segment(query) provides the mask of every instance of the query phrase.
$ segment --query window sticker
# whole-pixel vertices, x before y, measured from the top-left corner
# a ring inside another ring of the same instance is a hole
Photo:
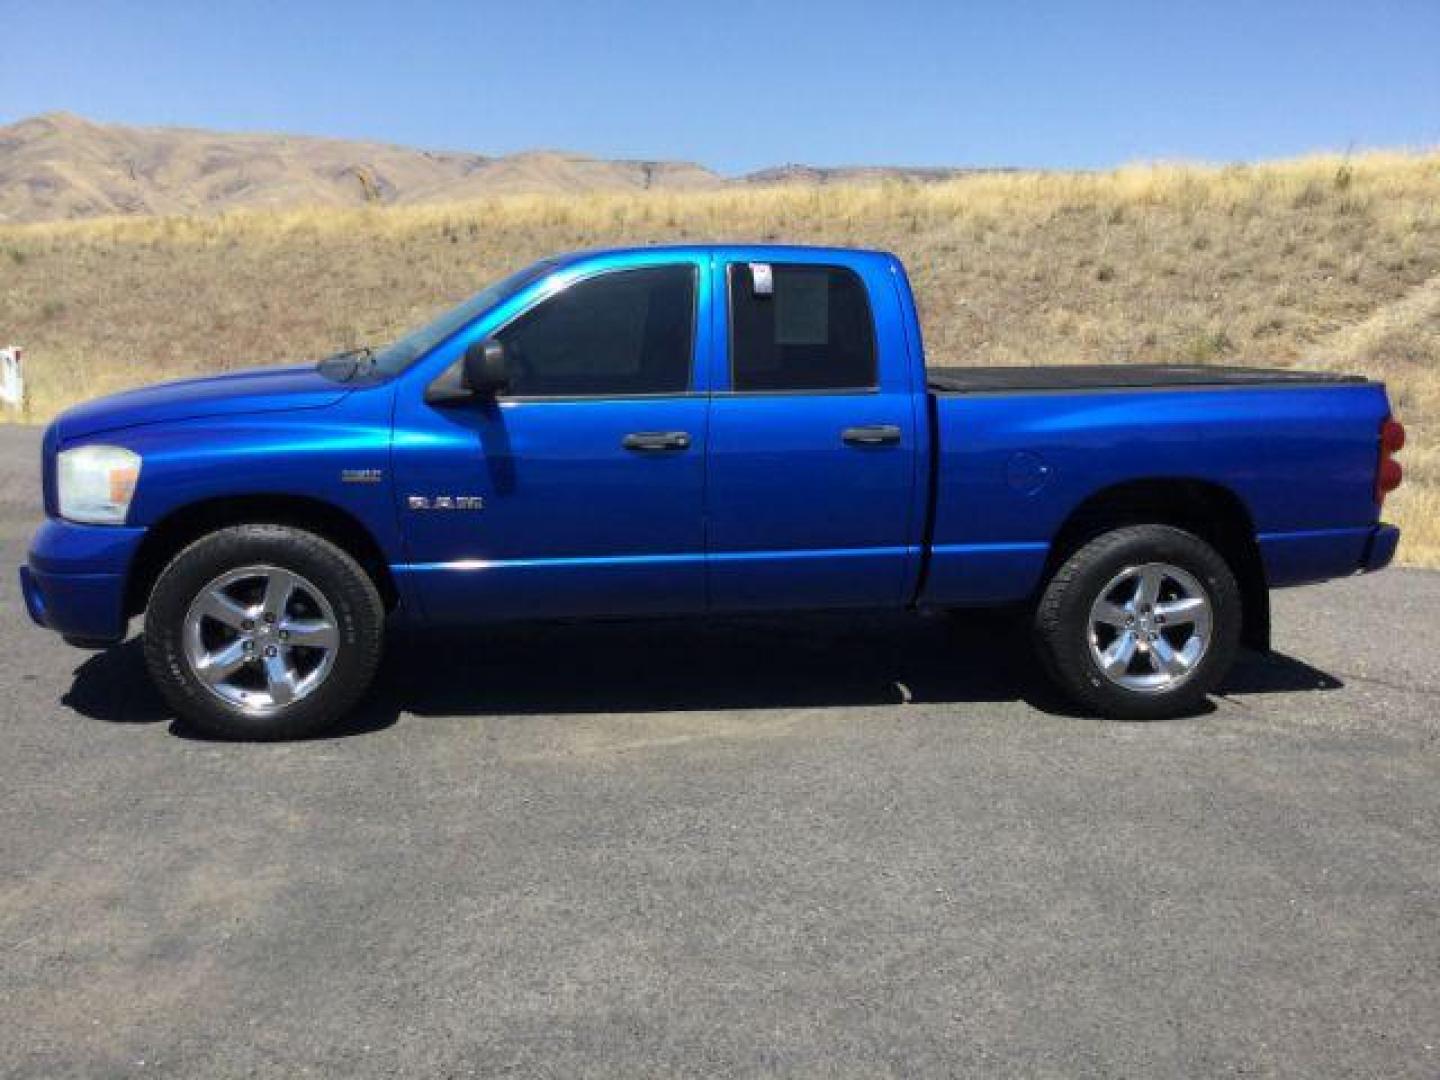
[[[773,292],[773,284],[772,269],[770,265],[765,263],[750,263],[749,267],[752,277],[754,296],[771,296]]]
[[[824,270],[792,270],[784,275],[775,294],[775,340],[777,345],[824,345],[828,343],[829,331],[829,273]]]

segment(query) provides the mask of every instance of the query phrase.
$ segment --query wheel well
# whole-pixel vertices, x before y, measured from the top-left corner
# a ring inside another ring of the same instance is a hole
[[[176,511],[148,529],[131,566],[126,589],[126,614],[135,615],[144,609],[153,586],[166,565],[185,547],[212,531],[236,525],[269,524],[289,526],[317,534],[353,556],[375,584],[387,610],[395,608],[399,596],[383,552],[367,528],[351,514],[323,501],[297,496],[256,495],[220,498],[193,504]]]
[[[1250,648],[1269,650],[1270,624],[1269,592],[1253,522],[1245,505],[1233,492],[1217,484],[1185,479],[1154,479],[1120,484],[1095,493],[1076,508],[1065,522],[1052,545],[1044,580],[1048,579],[1064,560],[1094,537],[1118,527],[1141,524],[1163,524],[1186,530],[1210,543],[1228,563],[1235,575],[1243,597],[1242,639]]]

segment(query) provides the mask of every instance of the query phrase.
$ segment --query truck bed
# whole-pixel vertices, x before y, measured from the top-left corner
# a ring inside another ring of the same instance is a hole
[[[1346,575],[1361,567],[1376,531],[1375,473],[1381,425],[1390,410],[1382,384],[1351,376],[1249,367],[1166,366],[943,369],[930,375],[936,447],[931,552],[922,599],[938,607],[1008,602],[1033,595],[1046,574],[1051,541],[1096,492],[1118,497],[1133,485],[1180,490],[1198,506],[1219,491],[1254,534],[1267,583],[1276,587]]]
[[[959,393],[1032,392],[1189,387],[1295,385],[1368,382],[1363,376],[1336,373],[1238,366],[1158,364],[1108,365],[934,367],[927,369],[927,387],[936,394]]]

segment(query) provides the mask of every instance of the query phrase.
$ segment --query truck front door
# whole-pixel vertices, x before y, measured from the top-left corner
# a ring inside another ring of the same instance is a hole
[[[704,609],[703,485],[706,442],[706,395],[696,383],[697,358],[708,356],[709,336],[700,331],[708,258],[659,252],[643,265],[609,265],[553,290],[505,325],[489,332],[504,345],[512,384],[497,400],[432,404],[408,394],[397,403],[394,468],[396,496],[409,551],[406,574],[432,622],[455,622],[532,617],[696,612]]]

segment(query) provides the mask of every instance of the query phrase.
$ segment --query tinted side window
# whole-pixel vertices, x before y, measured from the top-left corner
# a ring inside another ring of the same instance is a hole
[[[505,347],[512,381],[506,396],[630,395],[684,392],[690,384],[695,298],[695,269],[688,264],[679,264],[604,273],[573,285],[531,309],[497,335]]]
[[[768,295],[763,288],[757,293],[753,264],[736,264],[729,266],[732,384],[737,391],[868,389],[877,385],[874,331],[865,288],[858,276],[847,268],[805,265],[755,264],[769,267],[771,288]]]

